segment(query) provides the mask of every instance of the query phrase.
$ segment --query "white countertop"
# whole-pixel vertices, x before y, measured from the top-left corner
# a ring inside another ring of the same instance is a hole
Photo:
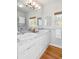
[[[20,35],[17,36],[17,39],[21,40],[17,43],[18,46],[17,46],[18,48],[24,48],[21,46],[26,45],[27,49],[29,46],[33,45],[35,42],[37,42],[38,39],[36,39],[36,38],[40,37],[42,35],[48,32],[48,30],[40,30],[39,32],[36,33],[26,33],[22,35],[21,33]],[[34,38],[35,38],[35,39]]]

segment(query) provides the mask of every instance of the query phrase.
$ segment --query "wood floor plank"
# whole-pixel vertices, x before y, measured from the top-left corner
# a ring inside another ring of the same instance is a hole
[[[60,48],[58,48],[54,46],[49,45],[48,47],[40,59],[62,59],[62,49]]]

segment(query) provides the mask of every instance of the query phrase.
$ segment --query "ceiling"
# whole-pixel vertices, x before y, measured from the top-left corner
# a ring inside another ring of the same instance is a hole
[[[33,0],[33,1],[43,4],[47,4],[49,2],[55,1],[53,0]],[[21,0],[17,0],[17,2],[23,1]]]
[[[45,6],[51,3],[54,4],[56,4],[60,2],[62,3],[62,0],[32,0],[38,3],[42,6]],[[27,7],[19,8],[19,7],[16,9],[21,10],[26,12],[33,11],[29,8]],[[17,3],[20,3],[18,2],[23,3],[22,1],[24,0],[17,0]]]
[[[42,4],[43,5],[45,5],[49,3],[55,1],[53,0],[33,0],[36,1]]]

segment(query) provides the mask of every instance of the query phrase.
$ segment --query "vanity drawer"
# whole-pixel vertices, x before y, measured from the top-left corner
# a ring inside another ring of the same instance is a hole
[[[37,44],[33,45],[35,46],[30,47],[22,52],[22,57],[20,58],[25,59],[37,59],[37,57],[39,53],[39,45]]]
[[[18,55],[18,59],[30,59],[30,55],[34,46],[31,46],[25,49],[21,49],[21,51],[19,51]]]

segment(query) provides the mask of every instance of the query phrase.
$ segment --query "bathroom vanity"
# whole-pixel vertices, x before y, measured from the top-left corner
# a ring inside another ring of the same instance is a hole
[[[31,33],[19,34],[18,37],[17,37],[19,41],[18,40],[17,47],[17,53],[18,51],[17,58],[20,59],[40,59],[41,56],[44,52],[48,46],[48,45],[50,41],[49,36],[50,38],[50,31],[48,30],[40,30],[39,32],[35,33]]]

